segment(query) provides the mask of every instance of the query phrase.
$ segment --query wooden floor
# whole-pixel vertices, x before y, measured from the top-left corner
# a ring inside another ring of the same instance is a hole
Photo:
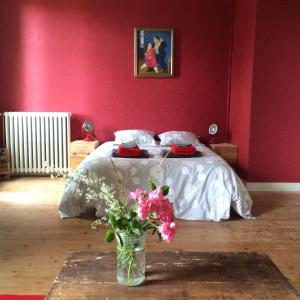
[[[6,293],[27,294],[46,294],[50,288],[68,253],[77,250],[114,250],[116,245],[103,243],[103,229],[98,233],[89,228],[91,220],[78,218],[60,220],[57,213],[57,209],[63,190],[64,182],[60,179],[38,178],[18,178],[7,181],[0,181],[0,294]],[[159,243],[156,236],[147,236],[147,250],[178,250],[211,252],[216,251],[254,251],[267,254],[289,280],[296,290],[300,291],[300,193],[268,192],[257,192],[252,194],[254,201],[253,213],[257,216],[257,220],[246,220],[235,217],[231,220],[222,222],[190,221],[178,221],[178,229],[173,244]]]

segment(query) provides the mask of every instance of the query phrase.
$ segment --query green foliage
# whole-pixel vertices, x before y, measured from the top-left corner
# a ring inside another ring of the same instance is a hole
[[[168,195],[169,191],[169,186],[164,185],[164,186],[161,187],[162,191],[164,196]]]
[[[149,188],[152,192],[153,191],[157,188],[156,187],[155,183],[151,181],[149,184]]]
[[[115,234],[114,236],[114,231],[112,229],[108,229],[105,234],[104,239],[106,242],[110,243],[114,240]]]

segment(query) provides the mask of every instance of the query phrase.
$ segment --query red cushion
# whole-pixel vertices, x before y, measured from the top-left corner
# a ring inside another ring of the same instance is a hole
[[[193,146],[177,146],[176,144],[172,144],[174,145],[171,145],[171,151],[173,154],[180,155],[192,155],[196,153],[197,151],[195,147]]]
[[[122,145],[119,145],[118,149],[118,153],[120,156],[124,156],[125,157],[130,156],[139,157],[141,154],[141,149],[140,151],[139,147],[129,148],[123,148]]]

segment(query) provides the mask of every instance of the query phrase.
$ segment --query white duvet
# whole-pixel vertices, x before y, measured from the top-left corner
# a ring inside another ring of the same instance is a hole
[[[202,153],[202,157],[188,158],[168,158],[163,162],[161,177],[156,185],[169,185],[170,189],[168,197],[173,204],[175,217],[187,220],[209,220],[218,221],[230,218],[230,206],[240,216],[248,219],[252,218],[251,210],[252,204],[252,200],[241,180],[229,165],[220,157],[204,145],[201,144],[195,148]],[[157,146],[141,147],[149,151],[150,157],[134,159],[132,158],[112,158],[117,168],[118,175],[122,180],[128,193],[139,187],[146,190],[150,176],[161,160],[161,151],[169,148]],[[106,142],[99,147],[91,154],[81,162],[77,169],[77,172],[83,172],[89,175],[91,178],[102,177],[106,178],[107,183],[112,182],[113,178],[111,162],[112,149],[118,147],[111,142]],[[59,206],[59,213],[62,218],[78,216],[86,211],[87,206],[83,198],[76,193],[78,183],[71,179],[67,181],[64,193]],[[96,208],[96,213],[99,217],[105,215],[104,209],[104,205],[99,204]]]

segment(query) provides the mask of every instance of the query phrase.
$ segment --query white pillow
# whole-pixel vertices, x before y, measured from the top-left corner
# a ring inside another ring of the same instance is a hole
[[[159,137],[161,142],[160,143],[161,146],[169,146],[172,144],[186,144],[199,145],[200,143],[198,139],[197,135],[191,132],[183,131],[168,131],[170,132],[166,132],[159,135],[157,136]]]
[[[155,145],[155,141],[154,137],[155,133],[151,131],[147,130],[122,130],[114,132],[115,138],[115,143],[120,144],[122,143],[133,142],[140,145]]]

